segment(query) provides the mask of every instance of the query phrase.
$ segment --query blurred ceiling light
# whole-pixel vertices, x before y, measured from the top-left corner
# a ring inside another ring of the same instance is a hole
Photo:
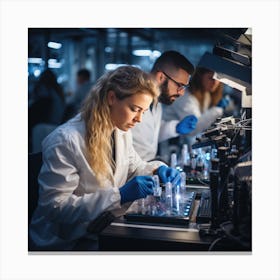
[[[48,41],[48,47],[51,48],[56,49],[60,49],[62,46],[62,44],[60,43],[50,41],[49,43]]]
[[[125,66],[127,64],[120,64],[108,63],[110,64],[106,64],[105,67],[106,70],[114,70],[119,67],[121,66]]]
[[[106,48],[105,46],[105,51],[106,53],[110,53],[113,52],[113,48],[108,46]]]
[[[138,56],[147,56],[155,58],[159,57],[161,54],[161,52],[156,50],[151,51],[153,50],[143,49],[136,49],[138,50],[134,50],[133,53],[132,51],[133,55]]]
[[[60,74],[62,75],[58,76],[57,81],[59,84],[66,82],[68,79],[68,75],[64,74]]]
[[[28,63],[42,64],[41,63],[43,62],[42,58],[33,57],[29,57],[31,58],[28,58]]]
[[[151,50],[143,49],[136,49],[138,50],[134,50],[133,53],[132,51],[133,55],[138,56],[149,56],[153,53],[152,52]]]
[[[61,68],[62,64],[63,63],[59,62],[55,59],[49,59],[48,62],[48,67],[51,68]]]
[[[41,73],[41,70],[37,69],[35,69],[33,73],[35,77],[39,77]]]
[[[152,56],[155,58],[159,57],[161,54],[161,52],[157,50],[155,50],[152,52]]]
[[[105,65],[105,69],[111,71],[109,70],[114,70],[119,67],[122,66],[126,66],[129,64],[118,64],[110,63],[112,64],[107,64]],[[140,69],[141,69],[141,66],[136,64],[132,64],[131,66],[136,67]]]

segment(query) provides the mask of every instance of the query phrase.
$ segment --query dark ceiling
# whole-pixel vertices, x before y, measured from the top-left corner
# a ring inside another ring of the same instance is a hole
[[[28,33],[29,51],[29,55],[33,56],[32,51],[41,47],[39,45],[48,40],[69,40],[78,42],[82,40],[86,41],[90,44],[97,44],[101,42],[106,46],[112,46],[120,48],[134,48],[143,47],[157,49],[161,51],[169,49],[176,49],[180,45],[198,45],[206,42],[214,46],[216,44],[228,47],[235,50],[239,47],[238,39],[246,32],[247,28],[30,28]],[[245,45],[250,48],[250,39],[245,40]]]
[[[248,29],[246,28],[29,28],[29,35],[36,35],[41,34],[45,32],[62,38],[70,38],[92,36],[97,36],[100,31],[114,31],[125,32],[134,36],[138,36],[146,40],[153,40],[158,37],[160,37],[164,39],[168,38],[179,39],[183,39],[189,37],[195,38],[199,38],[204,37],[208,39],[222,39],[226,40],[237,39]]]

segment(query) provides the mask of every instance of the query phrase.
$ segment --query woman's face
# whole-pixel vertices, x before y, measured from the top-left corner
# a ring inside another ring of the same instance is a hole
[[[220,83],[220,82],[214,79],[213,78],[214,73],[212,72],[206,72],[202,77],[202,83],[204,90],[208,92],[212,92],[216,90]]]
[[[135,126],[137,122],[142,122],[142,116],[144,112],[148,110],[150,105],[152,101],[152,96],[148,93],[143,93],[135,94],[122,100],[118,99],[113,91],[108,92],[108,99],[111,111],[111,118],[113,123],[115,127],[119,128],[121,130],[126,131],[131,128]]]

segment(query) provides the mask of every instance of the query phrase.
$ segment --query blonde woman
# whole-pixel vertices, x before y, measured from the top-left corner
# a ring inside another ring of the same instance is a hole
[[[111,211],[116,215],[122,215],[132,201],[145,197],[153,192],[154,183],[151,176],[156,172],[163,182],[170,181],[177,175],[177,171],[168,167],[161,162],[143,162],[133,148],[131,134],[129,129],[141,121],[142,116],[149,108],[152,102],[156,102],[159,93],[156,85],[149,75],[137,68],[130,66],[122,66],[111,72],[104,74],[93,87],[82,108],[80,113],[66,123],[60,126],[43,141],[43,164],[38,179],[40,190],[38,206],[33,215],[30,227],[30,233],[31,241],[38,250],[71,250],[80,249],[80,240],[87,237],[88,224],[105,211]]]

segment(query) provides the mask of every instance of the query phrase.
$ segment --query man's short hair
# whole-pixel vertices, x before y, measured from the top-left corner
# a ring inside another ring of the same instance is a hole
[[[194,71],[194,67],[192,63],[183,55],[176,51],[167,51],[163,53],[160,57],[158,57],[154,64],[152,69],[151,72],[154,73],[158,71],[165,71],[169,67],[173,67],[177,69],[182,69],[184,70],[191,75],[192,75]]]

